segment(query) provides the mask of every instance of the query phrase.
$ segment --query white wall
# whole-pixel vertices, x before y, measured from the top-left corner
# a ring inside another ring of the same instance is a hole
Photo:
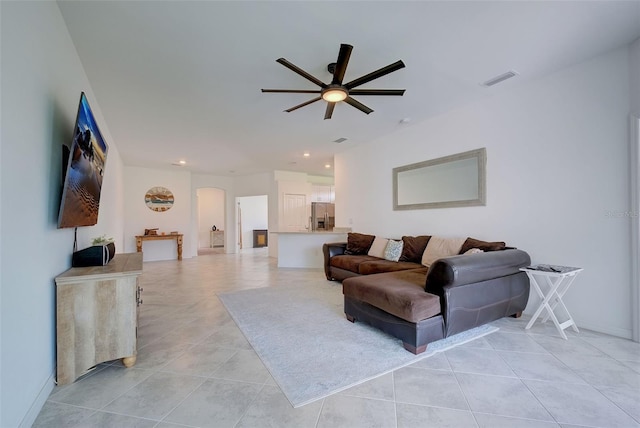
[[[225,197],[224,205],[225,207],[223,231],[225,231],[225,253],[236,253],[235,238],[236,229],[235,210],[235,196],[233,192],[234,185],[233,183],[234,179],[230,177],[217,176],[202,174],[192,174],[191,180],[192,216],[191,233],[194,237],[198,235],[198,217],[197,194],[198,189],[207,188],[216,188],[224,191]],[[198,243],[196,239],[191,239],[191,254],[197,254]]]
[[[135,236],[144,234],[144,229],[159,228],[158,233],[176,231],[183,234],[183,258],[189,258],[195,255],[191,243],[197,236],[192,233],[192,199],[191,174],[187,171],[181,171],[161,170],[128,166],[124,167],[124,178],[126,185],[124,192],[125,209],[124,242],[125,252],[136,252]],[[176,244],[173,240],[143,242],[143,261],[169,260],[177,259]],[[164,212],[155,212],[147,207],[145,201],[145,194],[151,187],[161,186],[170,190],[174,196],[174,204],[170,209]]]
[[[253,230],[268,229],[268,199],[267,195],[260,195],[262,196],[240,197],[237,200],[242,211],[241,219],[243,246],[244,249],[253,247]]]
[[[210,232],[215,224],[217,230],[224,231],[225,225],[225,191],[217,188],[199,188],[197,192],[198,220],[198,248],[208,248],[210,245]]]
[[[268,199],[268,230],[276,230],[278,226],[278,209],[277,186],[275,179],[275,173],[264,173],[252,175],[236,177],[233,179],[234,187],[234,197],[255,196],[262,195],[267,195]],[[237,246],[237,206],[234,198],[233,207],[234,212],[233,217],[235,223],[232,236],[235,249]],[[272,236],[269,236],[269,246],[268,253],[270,257],[277,257],[276,244],[272,240]]]
[[[633,305],[632,309],[633,327],[633,340],[640,341],[640,269],[638,257],[640,253],[640,182],[638,169],[640,165],[640,130],[638,124],[640,120],[640,38],[630,45],[630,104],[631,120],[630,141],[631,195],[632,231],[632,246],[631,250],[632,262],[632,275],[631,292]]]
[[[97,226],[78,228],[79,248],[88,247],[93,237],[106,234],[115,238],[117,251],[121,253],[123,238],[122,165],[116,144],[110,133],[55,2],[0,2],[2,115],[0,157],[0,221],[0,333],[1,337],[0,366],[0,427],[30,426],[53,387],[55,364],[55,293],[54,277],[70,267],[73,242],[73,229],[56,229],[62,182],[61,145],[71,143],[73,127],[81,91],[85,92],[109,149],[101,197],[99,221]]]
[[[249,196],[268,195],[273,191],[274,183],[274,177],[273,173],[264,173],[260,174],[245,176],[234,177],[233,181],[234,185],[234,192],[236,197]]]
[[[580,326],[631,338],[630,269],[630,220],[608,216],[611,211],[627,211],[629,206],[628,125],[629,104],[629,53],[627,48],[611,52],[506,93],[409,127],[401,131],[335,156],[337,225],[353,226],[355,231],[398,237],[404,234],[425,234],[452,236],[469,236],[489,240],[501,240],[528,251],[534,261],[585,267],[565,298],[567,305]],[[479,148],[487,147],[487,207],[476,207],[404,211],[392,211],[392,168],[403,165]]]
[[[201,174],[193,174],[191,178],[192,206],[193,213],[192,224],[192,234],[197,234],[197,189],[210,187],[214,187],[225,191],[225,253],[235,253],[237,249],[237,236],[236,197],[268,195],[269,199],[269,222],[277,221],[277,205],[272,205],[272,200],[277,199],[271,195],[276,195],[273,173],[263,173],[246,176],[232,177],[226,177]],[[197,255],[197,242],[192,239],[192,253]],[[269,223],[269,228],[273,227]]]
[[[630,95],[631,99],[630,101],[631,111],[636,117],[640,117],[640,37],[635,42],[630,45]]]

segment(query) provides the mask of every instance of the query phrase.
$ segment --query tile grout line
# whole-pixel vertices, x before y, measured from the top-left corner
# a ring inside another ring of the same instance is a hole
[[[455,371],[451,362],[445,351],[444,355],[448,363],[451,368],[451,371],[461,394],[464,399],[467,406],[468,410],[472,417],[476,425],[476,428],[480,426],[475,415],[473,410],[470,405],[469,400],[462,387],[459,379]]]
[[[193,390],[192,390],[181,400],[167,412],[162,415],[160,419],[161,422],[174,423],[172,422],[165,421],[166,417],[167,417],[175,410],[197,390],[208,380],[207,378],[203,378],[201,382],[195,386]],[[184,425],[186,424],[180,423],[178,423]],[[185,426],[189,426],[191,425],[187,425]]]
[[[529,392],[536,400],[552,419],[556,424],[560,426],[560,423],[550,411],[540,400],[536,394],[532,391],[524,381],[514,370],[498,351],[496,352],[499,358],[501,358],[506,365],[513,371],[515,376],[517,377],[520,382]],[[549,351],[545,349],[549,355],[551,355],[555,358]],[[541,347],[543,345],[537,344]]]

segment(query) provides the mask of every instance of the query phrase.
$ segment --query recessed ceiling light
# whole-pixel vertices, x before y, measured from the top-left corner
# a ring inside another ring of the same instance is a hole
[[[325,168],[327,168],[327,169],[331,168],[331,164],[325,164]]]
[[[186,164],[186,161],[185,160],[181,160],[180,159],[179,164],[184,165]]]
[[[306,152],[302,155],[305,157],[310,157],[310,153]]]

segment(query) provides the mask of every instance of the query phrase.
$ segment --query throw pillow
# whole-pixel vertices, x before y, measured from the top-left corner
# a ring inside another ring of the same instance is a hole
[[[385,259],[391,261],[398,262],[402,252],[403,248],[403,241],[389,240],[385,249],[384,256]]]
[[[430,236],[402,236],[403,247],[402,252],[399,261],[404,261],[409,262],[420,263],[422,256],[430,238]]]
[[[463,253],[465,255],[475,254],[479,253],[483,253],[484,251],[480,249],[476,248],[472,248]]]
[[[389,240],[385,238],[375,237],[375,238],[367,254],[367,255],[380,258],[384,258],[384,254],[387,244]]]
[[[370,235],[358,233],[348,233],[347,240],[347,246],[345,250],[345,254],[354,255],[362,255],[367,254],[375,238],[375,235]]]
[[[476,248],[480,249],[484,251],[497,251],[504,250],[506,246],[505,242],[491,242],[483,241],[468,237],[463,244],[460,250],[460,254],[463,254],[467,251],[472,248]]]
[[[427,245],[422,257],[421,264],[427,267],[440,258],[453,256],[459,254],[462,246],[465,241],[465,238],[444,238],[432,236]]]

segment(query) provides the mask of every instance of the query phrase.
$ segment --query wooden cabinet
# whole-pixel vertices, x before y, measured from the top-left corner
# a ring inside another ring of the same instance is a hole
[[[211,248],[218,247],[224,247],[224,231],[218,230],[215,231],[211,230],[210,233],[210,246]]]
[[[58,385],[70,383],[99,363],[121,358],[125,366],[129,367],[135,364],[137,349],[137,328],[138,306],[142,303],[138,281],[142,271],[142,252],[129,254],[118,254],[105,266],[72,268],[55,278],[56,288],[56,297],[57,381]]]

